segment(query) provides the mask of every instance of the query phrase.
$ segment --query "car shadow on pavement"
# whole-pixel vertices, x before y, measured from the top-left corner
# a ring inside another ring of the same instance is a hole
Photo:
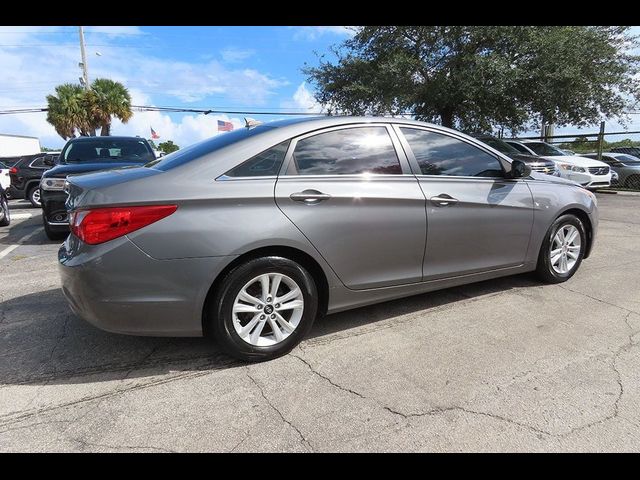
[[[148,377],[159,375],[209,371],[237,366],[245,364],[224,355],[210,339],[198,338],[137,337],[104,332],[81,320],[70,311],[60,289],[51,289],[14,298],[0,303],[0,384],[25,384],[40,385],[89,383]],[[419,312],[426,312],[469,299],[507,291],[514,288],[540,285],[531,275],[523,274],[409,297],[331,315],[318,320],[300,347],[304,348],[335,333],[349,336],[349,330]]]

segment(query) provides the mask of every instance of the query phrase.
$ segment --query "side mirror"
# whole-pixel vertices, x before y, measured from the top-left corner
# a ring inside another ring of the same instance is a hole
[[[50,157],[45,157],[45,159],[43,161],[44,165],[52,167],[56,164],[55,163],[53,157],[52,157],[48,156]]]
[[[528,177],[532,171],[530,166],[524,162],[520,160],[514,159],[511,164],[510,178],[519,178]]]

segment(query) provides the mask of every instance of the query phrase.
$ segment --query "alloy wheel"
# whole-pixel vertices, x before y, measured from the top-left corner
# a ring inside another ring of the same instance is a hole
[[[295,281],[286,275],[275,273],[266,273],[256,277],[245,284],[235,298],[232,310],[234,328],[240,338],[251,345],[264,347],[280,343],[292,334],[299,324],[304,312],[304,299],[301,289]]]
[[[565,224],[558,229],[552,241],[549,254],[551,266],[556,273],[563,274],[570,272],[575,265],[579,257],[581,248],[581,240],[580,233],[574,225],[569,224]]]

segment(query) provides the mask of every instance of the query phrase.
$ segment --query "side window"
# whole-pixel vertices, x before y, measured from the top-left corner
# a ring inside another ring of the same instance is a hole
[[[278,174],[290,142],[291,141],[287,140],[267,150],[262,152],[239,165],[228,171],[225,175],[229,177],[244,177],[267,176],[274,176]]]
[[[43,157],[39,157],[33,160],[30,165],[33,168],[46,168],[48,167],[44,164],[45,156],[41,156]]]
[[[349,128],[336,130],[308,137],[298,141],[293,155],[295,167],[298,175],[337,175],[371,173],[376,174],[402,174],[402,170],[393,144],[386,127],[380,126]]]
[[[410,128],[400,128],[409,144],[420,167],[422,174],[427,175],[496,177],[503,177],[503,169],[498,159],[492,155],[474,146],[450,136],[434,132]]]

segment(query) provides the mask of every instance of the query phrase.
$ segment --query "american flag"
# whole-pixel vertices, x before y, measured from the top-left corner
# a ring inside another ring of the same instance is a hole
[[[159,139],[160,137],[154,130],[151,126],[150,128],[151,132],[151,138],[154,139]]]
[[[233,124],[230,122],[219,120],[217,121],[218,131],[232,131],[233,129]]]

